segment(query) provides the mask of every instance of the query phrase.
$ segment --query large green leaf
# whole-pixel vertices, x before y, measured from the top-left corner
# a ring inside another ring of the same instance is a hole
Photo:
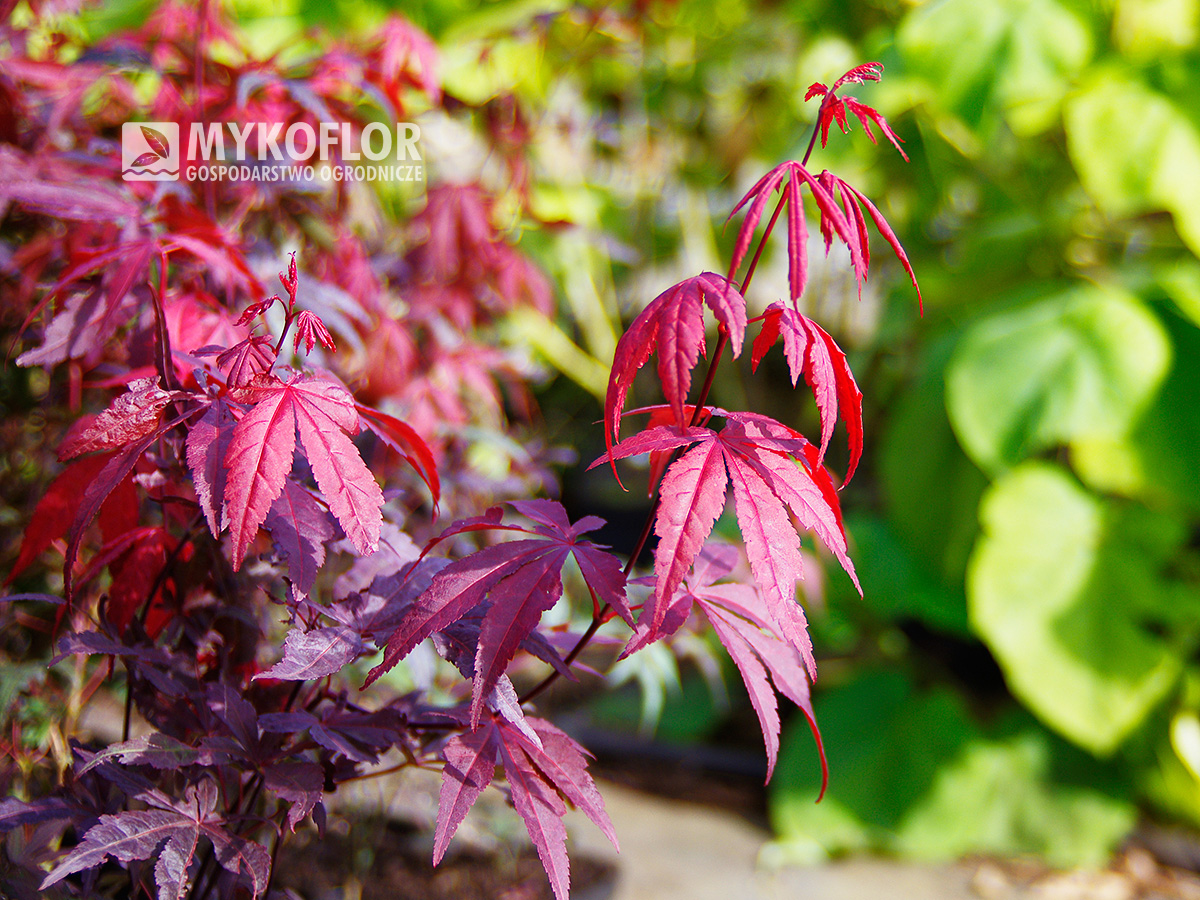
[[[1135,59],[1143,60],[1152,59],[1163,54],[1192,48],[1196,44],[1200,22],[1200,0],[1116,0],[1113,28],[1113,39],[1122,52]]]
[[[947,584],[931,576],[923,560],[916,557],[906,542],[901,541],[887,522],[878,517],[848,514],[846,524],[852,539],[858,575],[863,589],[862,598],[848,586],[846,602],[859,609],[865,606],[885,621],[896,622],[913,617],[936,630],[964,636],[969,635],[965,599],[961,580]]]
[[[831,775],[829,792],[820,804],[814,803],[820,786],[820,772],[813,758],[811,734],[806,739],[797,720],[785,731],[777,773],[771,784],[770,811],[773,827],[791,856],[814,859],[851,850],[887,847],[907,810],[929,791],[938,770],[953,758],[974,733],[958,698],[946,689],[919,696],[903,674],[879,671],[865,673],[848,685],[818,696],[815,709],[828,755]]]
[[[908,16],[898,33],[898,43],[909,67],[927,78],[933,88],[933,103],[948,107],[971,126],[979,126],[988,112],[1001,111],[1011,129],[1019,134],[1035,134],[1053,125],[1071,80],[1092,56],[1092,41],[1088,26],[1072,11],[1053,0],[997,0],[985,4],[975,0],[947,0],[922,6]]]
[[[1071,459],[1076,471],[1094,489],[1138,498],[1157,506],[1178,507],[1200,514],[1200,329],[1188,321],[1169,315],[1164,318],[1175,349],[1173,366],[1155,399],[1128,435],[1115,438],[1099,438],[1073,442]]]
[[[1055,466],[1031,461],[1014,470],[993,485],[981,507],[982,534],[968,569],[968,604],[972,625],[997,657],[1012,692],[1051,728],[1097,755],[1110,753],[1138,726],[1174,683],[1181,666],[1177,651],[1151,630],[1176,616],[1183,590],[1158,574],[1163,560],[1171,554],[1182,536],[1173,520],[1109,508],[1080,488],[1066,472]]]
[[[1036,852],[1050,864],[1065,867],[1081,865],[1098,866],[1106,862],[1115,846],[1126,836],[1137,818],[1134,804],[1085,787],[1054,784],[1050,741],[1044,732],[1030,729],[1001,740],[976,739],[966,745],[952,762],[940,768],[932,789],[907,815],[898,834],[897,848],[907,856],[920,859],[954,859],[971,852],[1008,856]]]
[[[944,338],[928,343],[919,375],[887,410],[888,419],[879,454],[881,483],[888,522],[913,556],[920,560],[931,574],[961,597],[963,576],[977,530],[977,505],[988,480],[963,452],[947,418],[944,387],[946,365],[955,340]],[[859,551],[860,564],[870,564],[872,553]],[[855,538],[863,540],[855,529]]]
[[[1027,307],[989,317],[970,329],[961,340],[947,372],[947,410],[956,433],[967,454],[984,469],[995,474],[1048,447],[1086,437],[1118,437],[1125,434],[1153,396],[1169,366],[1172,345],[1157,318],[1136,299],[1119,291],[1088,285]]]
[[[1200,256],[1200,133],[1186,114],[1164,95],[1146,86],[1132,74],[1119,70],[1105,70],[1095,74],[1086,87],[1065,103],[1064,118],[1070,156],[1082,183],[1101,208],[1114,215],[1130,215],[1160,209],[1172,212],[1178,233],[1193,252]]]
[[[1022,714],[985,732],[975,725],[959,698],[947,689],[920,691],[898,672],[866,672],[848,684],[817,696],[816,710],[829,754],[831,773],[829,793],[820,804],[813,803],[820,780],[806,727],[798,720],[785,732],[782,753],[770,796],[770,814],[779,838],[778,855],[794,861],[812,861],[844,851],[873,849],[933,860],[950,860],[972,852],[1011,855],[1036,853],[1061,866],[1102,862],[1132,825],[1137,812],[1128,800],[1105,793],[1096,786],[1112,780],[1100,765],[1076,757],[1084,755],[1055,739]]]

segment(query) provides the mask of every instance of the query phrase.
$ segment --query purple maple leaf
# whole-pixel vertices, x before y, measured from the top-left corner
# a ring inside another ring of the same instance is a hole
[[[471,722],[477,725],[486,699],[523,641],[537,625],[542,613],[552,607],[562,595],[561,568],[570,554],[578,560],[593,596],[617,610],[627,621],[633,622],[625,597],[624,576],[617,561],[595,544],[579,539],[579,534],[598,528],[602,520],[591,516],[571,525],[560,505],[549,500],[514,502],[512,506],[535,522],[534,528],[500,523],[498,511],[456,523],[431,542],[431,547],[453,534],[482,529],[517,531],[536,537],[492,545],[450,564],[435,575],[428,589],[417,598],[388,642],[382,662],[369,672],[365,687],[394,665],[423,639],[465,617],[487,599],[489,607],[483,617],[475,662]]]

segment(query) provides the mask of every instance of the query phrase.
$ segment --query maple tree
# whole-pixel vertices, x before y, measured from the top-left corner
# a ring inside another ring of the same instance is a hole
[[[532,497],[543,473],[534,459],[506,501],[479,514],[480,485],[456,474],[464,449],[455,429],[503,413],[512,370],[504,355],[470,337],[515,305],[548,311],[554,298],[547,280],[495,225],[494,199],[482,184],[431,185],[402,265],[383,275],[372,245],[348,225],[345,187],[322,205],[293,185],[266,199],[254,184],[191,181],[170,192],[116,179],[111,141],[86,155],[52,148],[51,125],[68,127],[80,145],[136,113],[164,120],[314,121],[327,114],[361,131],[365,95],[397,122],[413,104],[443,104],[432,42],[408,22],[394,17],[365,51],[341,46],[295,70],[254,59],[218,7],[166,4],[133,36],[162,62],[163,86],[145,110],[103,49],[78,67],[36,57],[29,33],[7,26],[17,131],[0,146],[1,198],[27,238],[18,254],[29,341],[17,364],[64,369],[76,408],[86,389],[119,390],[100,412],[79,417],[57,449],[64,466],[31,516],[9,584],[52,549],[62,553],[62,595],[29,592],[5,598],[43,612],[58,655],[100,661],[92,689],[120,664],[128,698],[122,739],[101,749],[74,745],[55,789],[0,801],[0,831],[21,831],[24,863],[5,886],[16,895],[81,896],[97,888],[166,898],[269,895],[280,842],[306,820],[324,828],[323,796],[391,755],[443,771],[434,862],[499,770],[559,900],[570,888],[564,813],[575,805],[617,844],[582,746],[535,712],[535,702],[559,677],[573,677],[580,656],[607,623],[620,618],[630,630],[624,656],[708,621],[746,684],[773,770],[779,749],[778,692],[799,706],[823,751],[808,693],[817,668],[798,593],[802,533],[812,532],[854,580],[835,479],[824,463],[837,419],[847,425],[850,480],[863,450],[861,396],[842,351],[797,305],[807,286],[805,191],[816,207],[827,251],[835,237],[847,246],[859,284],[871,261],[863,208],[917,285],[904,251],[874,204],[835,175],[788,161],[765,175],[732,210],[745,213],[726,276],[706,272],[668,288],[646,306],[617,342],[602,419],[607,450],[594,467],[649,453],[654,508],[627,559],[584,537],[604,524],[596,515],[572,520],[558,501]],[[764,414],[714,407],[707,396],[726,350],[740,356],[752,323],[754,367],[781,337],[793,384],[806,379],[822,419],[819,444]],[[425,642],[470,685],[470,697],[450,706],[419,690],[384,698],[385,675]],[[782,211],[787,208],[788,298],[750,320],[743,297]],[[900,144],[882,116],[838,89],[880,79],[881,65],[867,64],[808,94],[822,99],[809,149],[849,112]],[[565,600],[568,562],[581,576],[592,618],[579,634],[544,628],[544,614]],[[654,353],[664,403],[626,411],[634,377]],[[113,107],[101,123],[80,114],[79,97],[99,78]],[[745,551],[710,537],[730,495]],[[282,297],[267,294],[258,273],[286,256]],[[165,157],[165,137],[151,128],[138,166]],[[634,564],[654,532],[654,574],[636,577]],[[551,671],[519,692],[515,679],[540,663]],[[646,428],[621,438],[624,417],[648,415]],[[704,308],[717,320],[716,346],[707,348]],[[405,294],[403,309],[382,302],[385,286]],[[701,354],[709,364],[699,391],[692,390]],[[131,736],[134,708],[152,730]],[[439,528],[438,505],[462,517]],[[751,578],[733,579],[744,551]],[[758,230],[775,192],[781,195],[760,236]]]

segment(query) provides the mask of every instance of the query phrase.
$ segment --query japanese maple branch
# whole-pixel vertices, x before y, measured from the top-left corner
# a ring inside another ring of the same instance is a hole
[[[689,424],[694,427],[703,420],[705,406],[715,380],[715,375],[729,341],[729,331],[723,325],[719,329],[718,343],[708,364],[704,381]],[[594,614],[590,624],[563,660],[568,668],[592,640],[600,627],[610,617],[611,605],[605,602]],[[653,499],[637,542],[623,570],[623,574],[628,577],[649,540],[657,514],[660,498],[656,485]],[[768,237],[780,214],[782,207],[782,201],[778,206],[762,236],[741,287],[741,294],[748,288]],[[555,668],[532,688],[518,699],[522,704],[533,700],[556,682],[561,673]],[[667,467],[663,466],[664,472],[682,450],[675,450]]]

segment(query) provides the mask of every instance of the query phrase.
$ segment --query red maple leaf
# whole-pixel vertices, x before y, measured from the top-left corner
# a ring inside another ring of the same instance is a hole
[[[528,731],[502,718],[493,717],[479,727],[453,736],[442,751],[445,760],[434,841],[433,861],[435,865],[442,859],[452,837],[473,804],[494,779],[498,763],[503,768],[514,807],[522,818],[550,880],[556,900],[567,900],[569,889],[569,862],[566,850],[566,831],[563,821],[568,802],[584,812],[616,847],[618,842],[600,794],[586,768],[586,752],[567,735],[542,719],[527,718]]]
[[[601,526],[604,521],[591,515],[571,524],[560,504],[549,500],[512,501],[511,506],[534,522],[533,528],[501,522],[498,507],[484,516],[458,521],[431,542],[426,551],[450,536],[476,530],[508,530],[536,537],[491,545],[444,567],[415,601],[387,642],[383,660],[369,673],[364,688],[394,666],[422,640],[464,618],[485,600],[489,603],[482,622],[475,662],[471,718],[472,727],[478,723],[488,696],[527,635],[536,627],[542,613],[554,606],[562,595],[561,569],[570,554],[576,559],[597,608],[607,602],[632,626],[633,618],[625,597],[625,576],[617,559],[602,548],[578,536]]]
[[[880,113],[850,96],[836,96],[837,90],[846,83],[878,82],[881,78],[883,66],[880,62],[870,62],[853,68],[842,76],[830,87],[818,82],[811,85],[803,98],[807,101],[819,95],[824,97],[818,116],[818,126],[820,130],[822,147],[826,146],[830,123],[836,121],[844,134],[848,133],[848,123],[847,110],[859,119],[871,142],[877,142],[870,124],[875,123],[908,162],[908,157],[900,146],[901,140],[894,132]]]
[[[221,867],[235,876],[241,874],[248,876],[255,899],[265,893],[271,867],[271,855],[264,846],[240,837],[227,828],[227,821],[217,809],[218,791],[214,781],[206,779],[188,789],[182,800],[172,801],[157,791],[140,794],[151,808],[101,816],[41,883],[40,889],[45,890],[73,873],[97,867],[109,857],[125,862],[157,857],[154,873],[160,896],[183,896],[188,892],[192,863],[196,859],[202,838],[210,841],[217,852],[213,855]]]
[[[271,338],[265,335],[253,335],[221,352],[216,359],[217,366],[226,371],[227,386],[232,390],[238,390],[251,384],[257,377],[268,372],[273,364],[275,356]]]
[[[298,353],[301,342],[305,345],[305,353],[309,354],[317,342],[330,351],[336,350],[333,338],[325,324],[316,314],[308,310],[303,310],[296,316],[296,334],[294,340],[294,348]]]
[[[362,424],[373,432],[385,446],[399,454],[414,468],[429,488],[436,509],[440,496],[440,481],[433,453],[418,433],[405,422],[371,407],[356,402],[356,408],[360,415]]]
[[[131,381],[125,394],[120,395],[104,410],[81,427],[75,427],[59,447],[58,455],[62,461],[92,452],[119,449],[154,431],[161,424],[163,411],[173,400],[188,396],[180,392],[164,391],[159,387],[157,377]]]
[[[804,614],[795,601],[795,584],[803,576],[799,537],[788,514],[813,533],[831,550],[857,586],[857,579],[848,552],[836,492],[827,471],[818,463],[815,448],[799,433],[764,415],[708,408],[709,414],[726,418],[725,428],[657,426],[625,439],[591,466],[638,454],[689,447],[668,469],[662,481],[654,528],[659,540],[655,553],[656,589],[644,608],[626,655],[664,636],[664,620],[675,592],[694,562],[725,505],[728,487],[731,483],[736,516],[745,541],[753,575],[763,591],[775,626],[800,651],[811,677],[816,673]]]
[[[785,353],[793,385],[803,376],[813,391],[821,418],[822,432],[817,464],[822,464],[840,410],[846,424],[849,437],[850,457],[846,478],[847,482],[851,479],[861,456],[863,441],[862,414],[862,395],[847,363],[845,355],[829,335],[814,322],[787,305],[776,303],[768,307],[762,318],[761,330],[752,347],[752,368],[756,369],[765,354],[782,333]]]
[[[863,212],[863,206],[881,235],[886,240],[909,277],[917,293],[919,310],[923,312],[923,299],[913,270],[906,254],[896,235],[878,208],[863,194],[840,178],[825,170],[817,178],[830,194],[839,198],[845,214],[854,225],[851,234],[861,264],[853,267],[860,293],[862,284],[866,277],[870,260],[870,252],[865,218]],[[822,220],[821,229],[828,253],[831,246],[833,233]]]
[[[224,515],[224,503],[226,480],[225,456],[237,422],[232,405],[223,399],[217,398],[209,405],[202,416],[190,426],[186,442],[186,459],[192,475],[199,503],[213,537],[217,537],[227,525]]]
[[[97,455],[77,460],[66,467],[51,483],[37,505],[24,531],[17,559],[4,583],[9,584],[54,542],[66,534],[75,517],[80,498],[87,486],[93,482],[109,460],[109,456]]]
[[[285,382],[273,376],[263,376],[245,391],[255,404],[236,424],[224,459],[226,471],[225,514],[233,540],[233,564],[236,571],[284,484],[292,467],[297,431],[316,480],[336,519],[360,554],[372,552],[377,545],[382,517],[383,493],[347,435],[359,431],[359,416],[352,396],[343,387],[326,380],[296,376]]]
[[[118,634],[124,634],[138,609],[145,603],[160,607],[164,588],[170,586],[162,576],[169,555],[176,542],[166,530],[156,527],[143,527],[122,535],[119,540],[130,543],[129,549],[109,564],[112,580],[108,592],[108,605],[106,617]]]
[[[655,351],[658,356],[658,371],[664,394],[678,424],[685,425],[685,408],[693,370],[705,345],[703,305],[707,304],[729,337],[735,357],[740,354],[746,323],[745,300],[729,280],[713,273],[703,273],[672,286],[649,303],[630,325],[617,344],[607,389],[605,404],[605,439],[609,450],[619,438],[620,421],[626,398],[636,373]]]
[[[729,271],[731,280],[748,252],[765,208],[775,190],[782,188],[781,196],[763,234],[762,243],[766,241],[784,207],[788,208],[787,228],[788,232],[789,290],[792,300],[801,297],[807,281],[807,231],[801,189],[806,184],[818,207],[823,234],[827,228],[847,245],[856,272],[862,265],[857,242],[847,219],[826,187],[810,174],[802,162],[788,161],[777,166],[761,178],[734,207],[728,218],[732,219],[743,207],[749,205],[736,240]]]
[[[781,636],[760,591],[749,585],[731,583],[715,584],[732,572],[739,558],[738,549],[731,545],[709,542],[698,553],[692,571],[672,599],[668,619],[682,623],[695,604],[701,608],[739,671],[760,724],[768,759],[767,781],[771,778],[779,750],[780,722],[775,691],[782,693],[801,709],[813,732],[821,758],[823,777],[822,795],[828,779],[828,770],[822,742],[811,703],[810,686],[804,670],[803,652]]]

